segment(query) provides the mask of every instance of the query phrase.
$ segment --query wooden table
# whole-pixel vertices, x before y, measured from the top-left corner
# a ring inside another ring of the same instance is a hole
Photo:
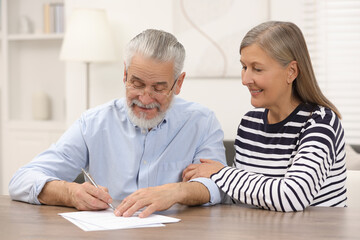
[[[189,207],[177,205],[160,214],[176,217],[181,219],[180,223],[166,224],[166,227],[86,232],[61,217],[56,213],[77,211],[71,208],[51,206],[39,206],[10,200],[9,196],[0,196],[0,239],[88,239],[148,239],[179,239],[183,240],[202,239],[264,239],[268,240],[275,239],[304,239],[308,240],[323,239],[342,239],[360,239],[360,208],[332,208],[310,207],[303,212],[289,213],[270,212],[270,211],[232,205],[220,205],[209,207]]]

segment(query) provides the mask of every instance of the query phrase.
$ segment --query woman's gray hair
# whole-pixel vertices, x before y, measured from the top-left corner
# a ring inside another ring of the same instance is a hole
[[[174,61],[174,78],[177,79],[181,73],[184,65],[185,55],[185,50],[183,46],[176,38],[176,37],[169,33],[161,30],[147,29],[133,38],[126,47],[125,52],[125,57],[126,71],[131,63],[132,58],[135,54],[139,54],[143,56],[165,62]]]

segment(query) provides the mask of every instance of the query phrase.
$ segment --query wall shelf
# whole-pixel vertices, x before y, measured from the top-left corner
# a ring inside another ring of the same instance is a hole
[[[66,125],[64,122],[60,121],[39,121],[41,120],[35,121],[28,121],[12,120],[7,123],[9,129],[18,130],[29,130],[29,129],[37,131],[39,130],[46,131],[50,131],[54,130],[59,131],[64,130],[66,129]]]
[[[11,41],[18,41],[35,40],[62,40],[64,35],[62,34],[57,34],[53,33],[55,34],[12,34],[8,36],[8,40]]]

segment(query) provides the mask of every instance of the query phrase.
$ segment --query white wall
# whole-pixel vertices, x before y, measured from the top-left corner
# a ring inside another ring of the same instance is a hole
[[[176,0],[133,0],[129,1],[121,0],[65,0],[67,14],[70,15],[72,9],[78,7],[88,7],[103,8],[107,10],[109,20],[113,28],[119,55],[119,61],[111,64],[92,64],[90,72],[91,84],[91,93],[90,106],[95,106],[112,99],[124,96],[124,88],[122,84],[123,71],[122,56],[122,51],[126,43],[137,34],[147,28],[156,28],[171,32],[173,28],[173,20],[172,9]],[[191,79],[190,77],[185,80],[180,96],[188,100],[199,102],[213,110],[216,114],[222,126],[226,139],[233,140],[236,135],[236,130],[241,118],[251,107],[249,94],[246,88],[242,86],[240,78],[206,79]],[[256,11],[253,7],[250,12],[247,0],[236,0],[244,2],[244,8],[238,10],[243,17],[244,21],[235,23],[223,27],[236,29],[240,27],[250,29],[254,23],[268,20],[268,18],[292,21],[301,25],[301,9],[302,1],[293,0],[289,1],[281,0],[253,0],[252,4],[256,3]],[[68,125],[73,122],[85,108],[85,66],[80,63],[68,63],[66,72],[67,86],[67,108],[69,114],[67,118]],[[241,67],[239,63],[239,74]]]

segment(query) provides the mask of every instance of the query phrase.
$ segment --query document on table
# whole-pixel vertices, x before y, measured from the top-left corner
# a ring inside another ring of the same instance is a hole
[[[166,216],[153,214],[146,218],[139,218],[137,213],[130,217],[118,217],[114,215],[113,210],[108,209],[101,211],[80,211],[76,212],[58,213],[63,217],[85,231],[94,231],[107,230],[122,229],[133,228],[154,227],[158,227],[165,226],[164,223],[173,223],[181,221],[179,219]]]

